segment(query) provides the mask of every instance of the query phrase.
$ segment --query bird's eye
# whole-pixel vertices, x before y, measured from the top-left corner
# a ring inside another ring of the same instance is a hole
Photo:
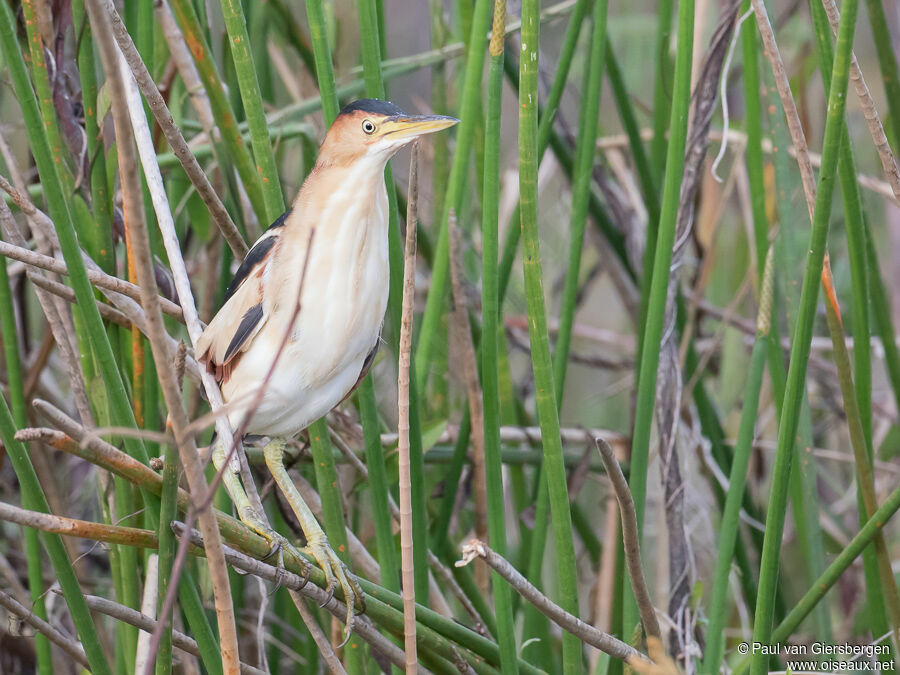
[[[362,127],[363,131],[367,134],[371,134],[375,131],[376,127],[374,123],[370,120],[367,119],[362,122]]]

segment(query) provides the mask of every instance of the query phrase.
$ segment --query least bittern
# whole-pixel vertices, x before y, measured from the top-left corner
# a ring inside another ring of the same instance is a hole
[[[257,241],[242,262],[226,292],[226,301],[197,342],[196,355],[218,377],[232,426],[246,433],[268,437],[264,450],[266,464],[298,520],[308,543],[304,550],[324,570],[330,594],[340,584],[348,610],[348,630],[354,605],[362,602],[362,593],[351,574],[333,551],[321,527],[294,484],[283,463],[285,443],[344,400],[367,373],[375,357],[389,292],[388,202],[384,178],[385,165],[397,151],[420,136],[452,126],[459,120],[439,115],[408,115],[391,103],[366,98],[346,106],[332,124],[321,147],[316,163],[289,210],[271,225]],[[277,547],[285,544],[284,539],[272,531],[265,516],[250,505],[235,462],[226,462],[225,439],[218,439],[212,455],[241,519]]]

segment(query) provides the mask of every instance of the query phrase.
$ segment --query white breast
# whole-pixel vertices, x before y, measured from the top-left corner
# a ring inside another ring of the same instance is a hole
[[[262,402],[247,428],[248,433],[283,436],[295,435],[336,406],[346,396],[357,381],[366,357],[376,344],[388,301],[389,277],[387,198],[382,179],[360,194],[360,184],[351,175],[329,200],[315,233],[302,292],[300,313],[287,344],[266,387]],[[283,305],[267,321],[266,326],[243,356],[222,391],[229,402],[246,392],[258,389],[269,370],[294,307]],[[233,424],[239,424],[246,412],[240,405],[230,417]],[[239,381],[242,391],[235,390]]]

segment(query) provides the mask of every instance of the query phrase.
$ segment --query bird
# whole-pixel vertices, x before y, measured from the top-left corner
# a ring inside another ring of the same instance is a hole
[[[388,222],[390,209],[384,178],[385,166],[399,150],[424,135],[450,128],[460,120],[445,115],[409,115],[392,103],[376,99],[360,99],[344,107],[329,128],[311,170],[288,211],[271,224],[249,250],[226,291],[224,303],[206,327],[195,346],[195,356],[218,380],[231,426],[242,433],[266,437],[263,452],[268,470],[298,519],[307,543],[302,550],[324,571],[329,597],[340,586],[347,606],[347,631],[351,625],[355,606],[364,607],[363,595],[354,577],[334,551],[322,529],[283,466],[286,443],[342,402],[364,378],[375,359],[389,294]],[[291,546],[250,502],[240,478],[239,467],[221,438],[214,441],[212,457],[241,520],[269,541],[274,552]]]

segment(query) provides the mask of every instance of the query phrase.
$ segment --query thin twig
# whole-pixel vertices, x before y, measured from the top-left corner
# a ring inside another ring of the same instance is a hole
[[[86,595],[85,599],[92,610],[107,615],[130,625],[134,626],[150,634],[156,629],[158,622],[152,618],[138,611],[102,597],[90,595]],[[177,630],[172,630],[172,642],[175,647],[189,654],[199,657],[200,653],[197,643],[194,639]],[[240,668],[241,675],[264,675],[263,671],[242,662]]]
[[[892,189],[895,201],[900,205],[900,169],[892,152],[873,99],[870,94],[855,54],[852,50],[849,75],[857,94],[868,127],[881,162],[884,173]],[[837,35],[840,19],[840,13],[833,0],[821,0],[834,35]]]
[[[46,532],[99,541],[151,549],[156,547],[156,532],[149,530],[74,519],[41,512],[23,509],[0,501],[0,520],[14,523]]]
[[[628,442],[624,435],[607,429],[565,427],[560,429],[563,443],[569,445],[581,445],[587,442],[591,442],[598,436],[602,437],[613,446],[624,448]],[[540,447],[542,443],[541,429],[537,427],[500,426],[501,442],[508,444],[526,444]],[[459,427],[455,425],[449,425],[435,441],[435,445],[443,445],[452,444],[457,441],[459,433]],[[397,433],[383,433],[380,437],[383,446],[392,446],[398,443]]]
[[[402,591],[404,624],[405,668],[407,675],[415,675],[417,670],[414,571],[410,462],[410,360],[411,356],[415,281],[417,215],[417,166],[418,144],[413,143],[409,176],[406,236],[404,254],[404,275],[399,350],[398,379],[398,429],[401,560]]]
[[[238,569],[297,592],[325,609],[340,620],[345,620],[347,615],[345,604],[315,584],[307,583],[306,579],[283,568],[279,568],[246,555],[226,545],[223,551],[229,564]],[[381,634],[369,618],[364,615],[355,615],[353,631],[385,656],[394,664],[401,668],[405,665],[405,658],[402,651]],[[190,542],[201,548],[204,540],[198,531],[190,530]],[[181,537],[185,530],[184,523],[172,522],[173,530]]]
[[[564,629],[584,642],[616,658],[625,660],[632,656],[647,658],[637,650],[613,636],[599,630],[563,609],[554,603],[532,584],[505,559],[492,550],[488,545],[478,539],[472,539],[462,547],[462,559],[455,564],[463,567],[476,558],[481,558],[496,572],[501,576],[519,593],[542,613]]]
[[[0,189],[8,193],[15,203],[28,217],[35,239],[47,239],[54,248],[59,248],[55,232],[55,226],[48,216],[34,206],[22,189],[14,187],[0,174]],[[98,285],[101,291],[114,306],[132,323],[140,327],[146,325],[145,312],[138,303],[126,294],[111,291]],[[70,350],[77,354],[77,345],[72,345],[75,335],[73,331],[67,329],[60,333],[54,332],[57,342],[61,345],[64,356]],[[27,244],[15,228],[4,227],[4,235],[9,237],[13,243],[21,249],[26,249]],[[42,307],[52,327],[55,322],[64,322],[64,318],[59,316],[59,312],[53,309],[53,305],[47,306],[42,301]],[[191,355],[187,360],[187,371],[194,380],[200,380],[200,369],[195,359]],[[82,250],[81,255],[88,272],[102,272],[101,268]],[[79,406],[79,411],[82,415],[82,419],[88,420],[92,417],[85,413],[90,410],[89,405],[83,409]],[[177,342],[168,335],[171,350],[177,348]],[[4,210],[9,211],[5,203],[0,208],[0,218]],[[60,341],[64,335],[67,341]],[[38,292],[39,300],[43,296]],[[1,150],[4,143],[0,143]],[[78,398],[76,389],[76,403]]]
[[[289,589],[290,596],[296,608],[326,663],[332,675],[346,675],[346,671],[340,661],[327,637],[307,605],[306,600],[299,592]]]
[[[34,274],[28,278],[36,287],[64,300],[73,305],[77,303],[74,290],[70,287],[38,274]],[[112,323],[126,327],[131,327],[132,321],[116,308],[96,300],[96,302],[101,318]],[[146,324],[134,322],[142,333],[146,333]]]
[[[49,623],[43,620],[5,591],[0,588],[0,605],[20,620],[33,628],[59,647],[68,655],[84,668],[89,669],[90,665],[79,642],[70,638]]]
[[[791,91],[790,84],[784,64],[779,51],[765,5],[762,0],[751,0],[764,48],[764,53],[770,64],[775,80],[776,86],[785,114],[789,131],[796,153],[809,212],[810,221],[812,222],[816,191],[816,182],[809,156],[808,146],[794,99]]]
[[[618,501],[621,513],[624,549],[627,568],[643,625],[647,636],[661,639],[660,629],[642,570],[637,524],[634,503],[630,490],[612,449],[603,439],[597,438],[596,442]]]
[[[20,261],[28,265],[63,275],[68,275],[68,269],[63,261],[28,249],[13,245],[4,241],[0,241],[0,254],[9,258]],[[88,280],[96,287],[124,295],[140,303],[140,287],[127,281],[98,270],[87,269]],[[160,296],[160,304],[163,312],[183,323],[184,319],[182,310],[177,304],[164,297]]]
[[[198,194],[208,208],[213,220],[236,257],[241,260],[248,251],[247,245],[190,149],[175,122],[162,96],[133,43],[128,31],[115,9],[112,0],[99,0],[102,11],[106,12],[112,32],[125,59],[155,119]]]

